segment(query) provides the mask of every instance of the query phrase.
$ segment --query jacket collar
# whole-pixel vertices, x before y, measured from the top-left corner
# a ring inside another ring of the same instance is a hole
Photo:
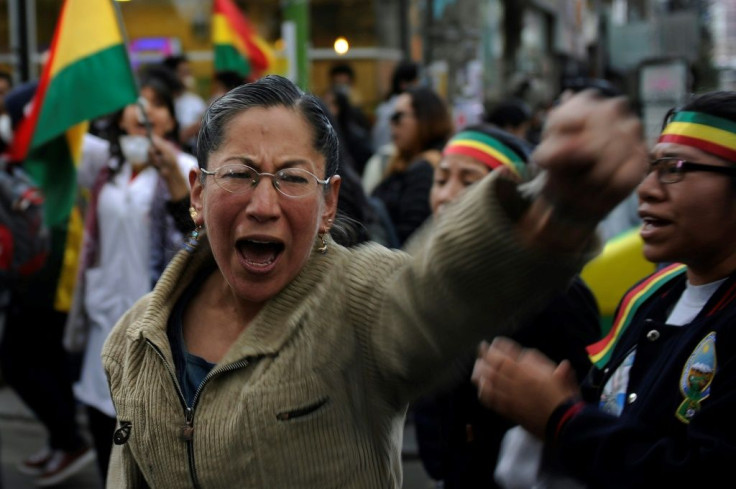
[[[325,254],[319,253],[314,247],[305,267],[294,280],[278,294],[267,302],[258,314],[239,336],[220,363],[226,364],[248,357],[275,355],[310,316],[319,315],[318,298],[324,296],[318,290],[326,286],[324,278],[339,256],[347,251],[328,238],[329,251]],[[173,258],[157,283],[141,317],[126,331],[132,341],[143,338],[152,341],[172,362],[168,339],[166,333],[167,323],[175,303],[200,270],[214,264],[214,258],[205,234],[193,254],[183,249]],[[215,266],[215,273],[220,273]]]

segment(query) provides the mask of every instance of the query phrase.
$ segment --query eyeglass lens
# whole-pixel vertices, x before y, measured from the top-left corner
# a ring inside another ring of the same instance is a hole
[[[260,173],[251,167],[244,165],[227,165],[220,168],[213,174],[218,185],[225,190],[232,193],[242,193],[255,188],[263,177],[270,177],[273,185],[282,194],[293,197],[305,196],[317,189],[320,183],[326,183],[320,181],[308,171],[298,168],[288,168],[280,170],[274,174],[264,172]]]

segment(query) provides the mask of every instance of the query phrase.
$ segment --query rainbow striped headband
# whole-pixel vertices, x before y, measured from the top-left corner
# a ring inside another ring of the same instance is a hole
[[[481,132],[468,130],[469,131],[462,131],[451,138],[443,150],[443,155],[450,155],[454,154],[465,155],[480,161],[492,170],[502,165],[511,169],[513,173],[521,177],[524,175],[525,162],[519,155],[497,139]]]
[[[704,151],[726,159],[730,161],[736,161],[736,123],[726,119],[698,112],[685,111],[676,113],[661,133],[659,142],[670,142],[695,147]]]

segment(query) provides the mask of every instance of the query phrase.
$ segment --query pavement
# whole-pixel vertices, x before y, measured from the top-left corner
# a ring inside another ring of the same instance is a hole
[[[0,489],[29,489],[36,488],[32,477],[22,474],[16,469],[16,465],[24,458],[40,449],[45,442],[45,430],[10,388],[0,384]],[[402,489],[437,489],[436,484],[429,479],[417,457],[416,444],[413,427],[408,423],[404,435],[404,464],[404,483]],[[54,487],[60,489],[103,489],[95,464],[92,463],[70,478]],[[85,427],[84,412],[80,410],[80,424]]]

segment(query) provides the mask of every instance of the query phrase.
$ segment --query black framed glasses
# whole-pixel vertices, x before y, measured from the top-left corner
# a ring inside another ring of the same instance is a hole
[[[255,188],[264,176],[271,177],[272,184],[277,191],[288,197],[305,197],[313,194],[322,186],[329,185],[331,177],[323,180],[310,172],[300,168],[285,168],[274,173],[260,172],[244,164],[231,164],[220,167],[214,171],[210,171],[201,168],[200,171],[206,176],[212,176],[219,187],[230,193],[246,193]]]
[[[659,183],[668,184],[680,182],[684,177],[685,173],[699,171],[715,173],[736,177],[736,167],[708,165],[689,161],[675,157],[664,157],[650,161],[647,175],[655,170]]]

